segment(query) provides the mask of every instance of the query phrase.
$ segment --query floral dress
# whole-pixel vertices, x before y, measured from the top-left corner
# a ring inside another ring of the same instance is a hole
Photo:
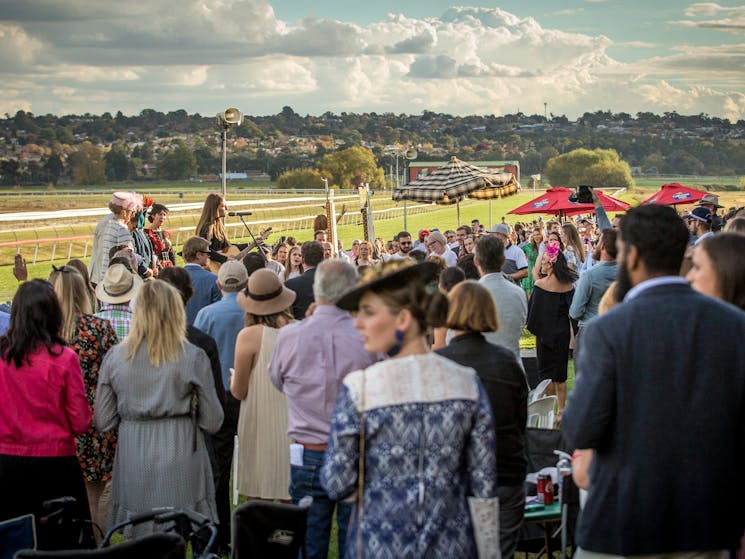
[[[70,347],[78,356],[83,375],[83,379],[87,398],[92,411],[94,404],[98,380],[99,368],[108,350],[117,343],[118,339],[109,321],[89,315],[81,315],[78,320],[76,331]],[[116,431],[99,432],[92,427],[87,432],[76,437],[77,445],[77,454],[86,482],[105,481],[111,478],[117,439]]]
[[[175,252],[173,248],[169,233],[163,230],[144,229],[152,246],[152,252],[157,258],[157,265],[158,271],[167,267],[174,267],[176,264]]]

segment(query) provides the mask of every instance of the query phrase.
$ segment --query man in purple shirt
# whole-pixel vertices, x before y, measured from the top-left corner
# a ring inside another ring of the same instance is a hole
[[[346,374],[369,366],[378,360],[378,356],[365,351],[360,333],[354,328],[354,320],[348,313],[335,306],[335,302],[347,291],[357,284],[357,272],[351,264],[338,259],[324,260],[316,269],[313,286],[316,306],[313,314],[303,320],[284,327],[280,330],[269,366],[269,375],[274,385],[287,396],[289,416],[288,434],[296,446],[291,451],[291,475],[290,494],[295,504],[306,495],[313,496],[313,503],[307,517],[307,558],[327,558],[333,510],[337,507],[338,549],[345,549],[344,542],[352,505],[330,501],[320,482],[320,472],[330,430],[330,423],[338,391]]]

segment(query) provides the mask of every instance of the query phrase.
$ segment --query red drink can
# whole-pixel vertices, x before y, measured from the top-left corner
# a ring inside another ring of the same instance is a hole
[[[548,476],[544,474],[539,474],[536,480],[537,496],[539,502],[543,502],[545,498],[545,489],[547,484]]]
[[[553,483],[550,477],[546,481],[544,488],[544,495],[543,493],[544,498],[543,500],[544,504],[548,505],[552,504],[554,500],[554,496]]]

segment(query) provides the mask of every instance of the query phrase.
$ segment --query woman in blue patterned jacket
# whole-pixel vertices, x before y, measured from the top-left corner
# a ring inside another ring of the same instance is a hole
[[[428,326],[442,322],[448,304],[437,288],[438,266],[430,261],[417,264],[401,261],[391,261],[367,271],[359,286],[345,295],[336,305],[347,310],[358,311],[355,327],[362,333],[366,351],[386,353],[392,358],[346,376],[336,402],[327,452],[321,476],[322,483],[332,499],[354,498],[357,506],[347,539],[346,557],[496,557],[499,552],[498,534],[495,435],[489,401],[474,371],[431,352],[426,337]]]

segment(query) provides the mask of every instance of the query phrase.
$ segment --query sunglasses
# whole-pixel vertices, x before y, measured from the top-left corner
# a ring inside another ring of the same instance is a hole
[[[400,241],[399,244],[402,245],[410,245],[413,243],[410,241]]]

